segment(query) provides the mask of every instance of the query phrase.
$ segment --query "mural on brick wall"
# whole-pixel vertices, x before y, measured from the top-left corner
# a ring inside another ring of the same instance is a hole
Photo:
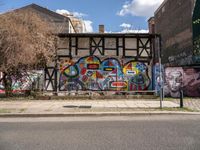
[[[183,69],[180,67],[176,67],[178,68],[166,68],[165,71],[165,78],[164,91],[166,96],[177,97],[181,96],[180,95],[180,89],[183,85],[182,86],[183,74]]]
[[[27,91],[32,90],[34,82],[35,84],[36,82],[42,75],[43,74],[42,71],[31,71],[33,72],[23,73],[22,72],[20,79],[19,77],[17,78],[14,76],[11,77],[12,81],[12,88],[11,86],[13,93],[21,93]],[[4,90],[4,86],[2,81],[0,84],[0,93],[4,93],[5,92]],[[3,78],[3,73],[2,76]]]
[[[59,86],[60,90],[66,91],[75,90],[91,90],[96,91],[100,90],[102,91],[106,90],[115,91],[126,91],[143,90],[147,90],[150,84],[150,79],[148,75],[148,67],[144,63],[138,62],[130,61],[125,64],[120,63],[119,59],[113,58],[107,58],[101,61],[99,57],[93,56],[88,56],[80,58],[76,63],[71,60],[67,61],[60,66],[60,73]]]
[[[199,69],[191,68],[189,69],[183,69],[184,73],[183,82],[183,88],[185,95],[191,97],[189,96],[194,97],[200,97],[200,67]]]
[[[200,95],[200,69],[190,68],[175,67],[173,68],[166,68],[165,71],[165,82],[164,91],[166,96],[177,97],[181,96],[180,95],[179,90],[181,87],[183,90],[184,96],[193,97],[199,97]]]

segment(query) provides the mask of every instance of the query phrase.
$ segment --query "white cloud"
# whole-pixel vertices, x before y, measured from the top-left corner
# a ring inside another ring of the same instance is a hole
[[[81,18],[87,16],[86,14],[78,12],[71,12],[67,10],[63,9],[58,9],[57,8],[56,13],[63,15],[66,15],[64,14],[69,15],[73,15],[74,17]]]
[[[56,12],[57,13],[62,15],[65,14],[70,15],[71,13],[67,10],[61,9],[57,9]]]
[[[72,14],[76,17],[81,18],[87,16],[86,14],[77,12],[72,12]]]
[[[149,17],[153,15],[154,13],[154,12],[164,0],[132,0],[131,2],[127,2],[123,5],[121,10],[116,14],[120,16],[126,16],[124,15],[130,14],[134,16],[138,16]]]
[[[105,31],[105,33],[149,33],[149,30],[141,29],[142,30],[138,29],[139,30],[135,29],[136,30],[132,29],[123,29],[122,31],[118,32],[109,31]]]
[[[123,30],[119,33],[149,33],[149,30],[142,29],[140,30],[126,29]]]
[[[150,30],[140,29],[134,29],[132,25],[127,23],[123,23],[119,26],[122,27],[122,31],[119,33],[148,33],[149,31]]]
[[[93,22],[89,20],[83,20],[85,25],[86,31],[87,32],[93,32],[93,27],[92,26]]]
[[[131,26],[131,24],[123,23],[120,25],[120,27],[125,28],[130,28]]]

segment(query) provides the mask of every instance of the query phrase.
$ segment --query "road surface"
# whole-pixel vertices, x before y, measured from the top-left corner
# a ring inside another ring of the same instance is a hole
[[[176,116],[170,115],[166,116],[160,115],[162,116],[149,116],[103,117],[85,117],[53,118],[0,118],[0,150],[200,150],[200,116],[193,116],[189,115],[183,116]]]

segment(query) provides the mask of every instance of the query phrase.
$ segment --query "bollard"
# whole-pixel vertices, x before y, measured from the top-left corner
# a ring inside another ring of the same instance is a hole
[[[183,108],[184,104],[183,106],[183,90],[180,90],[180,108]]]
[[[163,105],[162,107],[163,95],[163,91],[162,93],[163,89],[162,87],[160,90],[160,107],[162,110]]]

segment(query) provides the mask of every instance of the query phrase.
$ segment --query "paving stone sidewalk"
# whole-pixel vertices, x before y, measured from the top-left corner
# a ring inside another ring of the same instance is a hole
[[[184,107],[186,107],[195,111],[200,111],[200,98],[198,99],[193,99],[185,98],[183,99]],[[179,105],[180,105],[180,100],[178,99],[173,99],[175,100],[171,100],[174,102]]]
[[[132,101],[130,100],[51,100],[47,101],[41,100],[36,100],[34,101],[0,101],[0,113],[15,113],[24,114],[22,113],[29,114],[55,114],[64,113],[71,112],[69,113],[76,112],[84,112],[89,110],[90,111],[99,111],[103,112],[108,110],[110,111],[114,110],[127,109],[133,110],[134,109],[150,109],[159,108],[160,106],[160,102],[151,100],[147,101],[137,100]],[[164,101],[163,103],[163,107],[170,108],[180,107],[177,103],[170,101]]]

